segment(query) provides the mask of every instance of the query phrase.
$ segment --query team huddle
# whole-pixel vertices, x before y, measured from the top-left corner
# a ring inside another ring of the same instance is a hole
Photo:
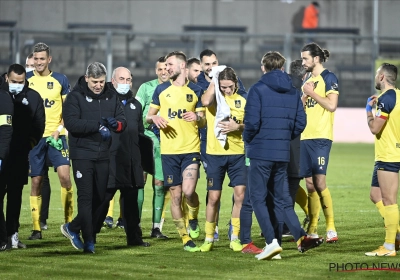
[[[301,58],[290,63],[290,75],[284,71],[285,58],[278,52],[270,51],[261,58],[262,78],[247,91],[233,68],[219,64],[216,53],[208,49],[201,52],[198,58],[187,58],[183,52],[175,51],[159,58],[155,65],[156,79],[142,84],[136,94],[132,92],[132,73],[125,67],[113,69],[111,82],[106,82],[107,68],[99,62],[92,63],[71,90],[66,76],[49,70],[50,50],[45,43],[37,43],[33,49],[31,71],[18,64],[12,64],[0,81],[0,190],[2,207],[7,193],[6,215],[0,215],[0,250],[27,247],[20,241],[18,233],[23,187],[31,176],[30,206],[33,226],[30,240],[42,239],[43,220],[42,207],[42,185],[49,165],[58,173],[65,221],[59,229],[70,241],[73,247],[86,253],[95,253],[96,236],[103,226],[112,226],[113,199],[118,189],[121,193],[119,226],[124,228],[128,246],[150,246],[143,238],[141,220],[145,184],[148,174],[152,174],[153,208],[151,238],[168,239],[162,232],[163,214],[169,200],[173,222],[182,240],[184,250],[190,252],[207,252],[213,250],[215,242],[219,240],[218,224],[222,187],[226,174],[233,192],[229,232],[229,246],[233,251],[252,254],[259,260],[281,259],[283,235],[292,235],[299,251],[303,253],[322,244],[338,242],[338,235],[335,227],[332,197],[326,183],[326,177],[333,137],[333,121],[338,102],[339,88],[336,75],[323,67],[331,53],[312,42],[301,48]],[[397,197],[400,154],[392,143],[400,143],[396,127],[399,107],[396,103],[400,91],[394,87],[397,76],[397,67],[385,63],[377,70],[376,87],[382,94],[368,98],[366,109],[369,129],[376,137],[376,162],[371,186],[371,197],[385,221],[386,236],[384,245],[365,255],[370,256],[395,256],[400,242],[400,233]],[[206,172],[207,191],[203,245],[195,245],[201,234],[199,215],[200,199],[196,189],[201,164]],[[251,239],[252,214],[253,210],[266,243],[263,249],[254,245]],[[73,191],[70,175],[70,162],[77,191],[77,214],[74,219]],[[326,235],[318,235],[318,223],[321,207],[326,220]],[[306,217],[302,226],[293,208],[296,201],[304,211]],[[307,191],[298,185],[304,177]],[[375,103],[378,107],[374,116],[371,109]],[[21,175],[21,165],[27,173]]]

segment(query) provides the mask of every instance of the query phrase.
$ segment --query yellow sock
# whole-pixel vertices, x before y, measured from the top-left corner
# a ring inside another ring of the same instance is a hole
[[[304,236],[303,236],[296,241],[297,246],[300,246],[302,241],[304,238]]]
[[[192,207],[186,203],[186,204],[188,208],[188,219],[191,220],[196,219],[198,218],[199,206],[195,207]]]
[[[182,213],[186,228],[189,226],[189,210],[186,202],[186,198],[184,194],[182,194],[182,198],[181,203]]]
[[[325,189],[325,190],[321,192],[321,203],[323,210],[326,222],[326,229],[327,231],[330,230],[336,231],[334,224],[334,220],[333,205],[332,198],[330,192],[328,188]]]
[[[41,201],[41,196],[30,196],[30,202],[31,214],[33,226],[33,230],[41,231],[40,222],[40,211],[42,202]]]
[[[167,191],[165,193],[164,199],[164,203],[162,211],[162,219],[165,219],[165,212],[167,208],[168,204],[170,200],[170,193],[171,192]]]
[[[66,188],[61,187],[61,199],[62,205],[64,212],[65,223],[71,222],[72,220],[74,205],[73,194],[73,190],[71,185],[71,187],[68,191]]]
[[[107,216],[112,217],[113,217],[114,203],[114,196],[113,199],[110,201],[108,210],[107,215]]]
[[[239,237],[240,231],[240,219],[238,218],[231,218],[232,232],[232,236],[236,237],[237,238]],[[234,239],[233,237],[232,239]]]
[[[395,242],[396,235],[399,224],[399,212],[397,203],[392,205],[384,206],[385,210],[384,217],[386,236],[385,237],[385,243],[392,244],[396,243]]]
[[[216,222],[210,222],[206,221],[205,226],[206,239],[211,240],[215,239],[214,238],[214,234],[216,226]]]
[[[317,192],[309,192],[308,195],[308,209],[310,221],[309,228],[307,229],[307,233],[309,234],[313,233],[317,233],[317,229],[319,214],[321,205],[319,196]]]
[[[308,199],[306,191],[305,191],[300,185],[296,194],[295,202],[299,205],[306,215],[308,215]]]
[[[183,244],[185,244],[189,241],[191,240],[185,227],[183,218],[179,218],[181,219],[174,219],[173,221],[179,234],[182,239]]]
[[[385,206],[384,206],[382,201],[383,200],[379,201],[376,203],[375,204],[375,205],[377,208],[379,212],[383,219],[384,217]]]

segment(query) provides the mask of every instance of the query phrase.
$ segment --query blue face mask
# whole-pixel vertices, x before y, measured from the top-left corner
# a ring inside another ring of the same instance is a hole
[[[23,89],[24,88],[24,84],[17,84],[9,83],[9,92],[14,95],[16,95],[20,93]]]
[[[130,84],[119,84],[118,82],[116,90],[119,94],[123,94],[124,95],[128,93],[130,89]]]

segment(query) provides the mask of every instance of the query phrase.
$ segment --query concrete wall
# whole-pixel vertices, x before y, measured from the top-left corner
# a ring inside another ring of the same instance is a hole
[[[183,24],[226,25],[242,25],[247,26],[250,33],[286,33],[292,30],[291,22],[293,17],[300,8],[312,1],[304,0],[292,0],[294,3],[289,4],[279,0],[254,0],[240,1],[236,0],[168,1],[159,1],[149,0],[145,1],[131,0],[98,1],[92,0],[81,1],[73,0],[0,0],[0,20],[18,20],[18,27],[23,29],[46,30],[64,30],[68,22],[115,23],[133,23],[135,31],[141,31],[180,32]],[[321,27],[359,27],[362,35],[371,35],[373,0],[365,0],[344,1],[339,0],[320,0],[321,8],[320,17]],[[395,23],[400,9],[400,1],[394,0],[380,0],[380,36],[400,36],[400,31]]]

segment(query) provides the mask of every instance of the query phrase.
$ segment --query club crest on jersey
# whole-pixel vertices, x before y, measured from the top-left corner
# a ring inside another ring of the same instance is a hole
[[[47,82],[47,88],[49,89],[53,89],[53,82]]]
[[[87,96],[86,95],[86,99],[88,102],[92,102],[93,100],[91,97]]]
[[[208,178],[207,182],[207,186],[210,187],[214,186],[213,185],[213,178]]]
[[[193,100],[193,94],[187,94],[186,97],[187,102],[192,102]]]
[[[172,184],[173,182],[173,175],[167,175],[167,182],[168,184]]]
[[[235,108],[241,108],[241,100],[235,100]]]
[[[131,103],[130,106],[131,109],[136,109],[135,105]]]
[[[318,84],[318,81],[317,81],[315,82],[314,83],[314,88],[315,90]]]

